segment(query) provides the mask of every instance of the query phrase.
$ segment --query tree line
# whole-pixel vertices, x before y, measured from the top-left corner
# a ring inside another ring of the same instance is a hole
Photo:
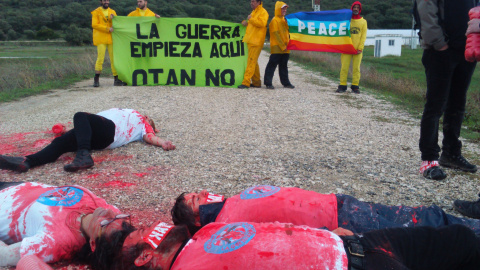
[[[99,6],[99,1],[89,0],[0,0],[0,40],[48,40],[62,38],[73,44],[91,44],[92,40],[91,25],[91,12]],[[233,22],[239,22],[247,17],[251,10],[249,0],[211,0],[207,1],[193,0],[179,0],[175,1],[157,0],[150,0],[147,7],[164,17],[187,17],[215,19]],[[389,1],[379,0],[363,0],[362,14],[367,21],[369,29],[406,29],[411,28],[412,22],[411,10],[412,6],[411,0],[396,0],[394,8]],[[110,0],[110,7],[116,11],[117,15],[125,16],[136,8],[136,0]],[[353,0],[320,0],[321,10],[332,10],[350,8]],[[313,10],[311,1],[289,0],[285,1],[289,6],[288,13]],[[266,0],[263,5],[270,14],[270,20],[274,15],[275,0]]]

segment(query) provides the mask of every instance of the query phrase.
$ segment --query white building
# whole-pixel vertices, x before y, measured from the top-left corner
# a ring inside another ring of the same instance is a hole
[[[401,56],[402,44],[403,37],[401,35],[389,34],[385,34],[381,35],[376,35],[375,38],[374,57],[381,57],[389,55],[397,56]]]
[[[365,46],[374,46],[375,44],[375,36],[382,35],[401,35],[403,40],[402,45],[411,45],[412,35],[412,30],[410,29],[368,29],[367,32],[367,37],[365,42]],[[414,45],[415,47],[420,44],[419,43],[418,30],[414,30],[416,31],[413,34]]]

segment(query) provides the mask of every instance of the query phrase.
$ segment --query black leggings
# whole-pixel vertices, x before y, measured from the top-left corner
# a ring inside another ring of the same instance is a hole
[[[472,270],[476,270],[480,269],[480,243],[473,231],[462,225],[451,225],[439,228],[426,227],[408,228],[396,228],[373,231],[364,234],[360,239],[365,252],[365,256],[366,270],[382,270],[386,269],[397,270]]]
[[[106,148],[114,141],[115,131],[115,124],[110,120],[98,115],[82,112],[77,112],[73,118],[74,128],[63,135],[53,140],[51,144],[50,144],[40,151],[26,157],[31,167],[37,166],[56,161],[63,153],[72,152],[82,149],[91,150],[98,150]]]

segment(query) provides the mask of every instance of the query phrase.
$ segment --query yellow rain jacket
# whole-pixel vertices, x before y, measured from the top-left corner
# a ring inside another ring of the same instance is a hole
[[[367,36],[367,22],[363,17],[359,19],[351,19],[350,26],[351,37],[353,45],[356,50],[362,50],[362,52],[364,48],[364,44]]]
[[[271,54],[283,54],[290,53],[290,50],[285,51],[286,48],[289,42],[289,28],[287,22],[281,12],[281,7],[287,4],[281,1],[277,1],[275,5],[275,16],[272,20],[269,25],[270,41]]]
[[[248,23],[245,35],[242,42],[249,44],[253,46],[261,46],[264,44],[266,35],[267,25],[268,20],[269,16],[267,11],[263,8],[263,4],[260,4],[256,9],[251,12],[251,17],[248,21]]]
[[[140,8],[135,9],[137,10],[131,12],[131,13],[128,14],[128,16],[142,16],[141,13]],[[144,15],[142,15],[146,17],[151,16],[155,16],[155,13],[151,11],[151,10],[147,8],[145,11]]]
[[[112,9],[108,8],[108,15],[109,16],[105,17],[102,11],[103,7],[99,7],[91,12],[92,16],[93,40],[93,44],[96,46],[100,44],[112,44],[112,36],[109,30],[112,26],[112,21],[109,15],[114,14],[116,17],[116,12]]]

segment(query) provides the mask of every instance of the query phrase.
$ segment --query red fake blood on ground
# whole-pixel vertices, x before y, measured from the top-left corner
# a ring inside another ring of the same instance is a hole
[[[94,157],[93,159],[95,163],[101,163],[107,161],[121,161],[133,158],[133,156],[131,155],[124,155],[126,156],[120,155],[112,155],[104,154],[106,155],[102,155]]]
[[[412,213],[412,220],[414,224],[417,224],[418,221],[417,220],[414,213],[413,215]]]
[[[95,174],[91,174],[85,177],[87,178],[94,179],[96,178],[101,174],[97,173]]]
[[[33,145],[34,148],[42,148],[46,146],[51,143],[51,140],[45,139],[41,139],[36,141],[35,141]]]
[[[107,183],[106,182],[103,186],[107,187],[122,188],[133,186],[135,186],[135,184],[131,183],[124,182],[116,180],[117,181],[111,181]]]
[[[143,177],[149,174],[147,173],[132,173],[138,177]]]

